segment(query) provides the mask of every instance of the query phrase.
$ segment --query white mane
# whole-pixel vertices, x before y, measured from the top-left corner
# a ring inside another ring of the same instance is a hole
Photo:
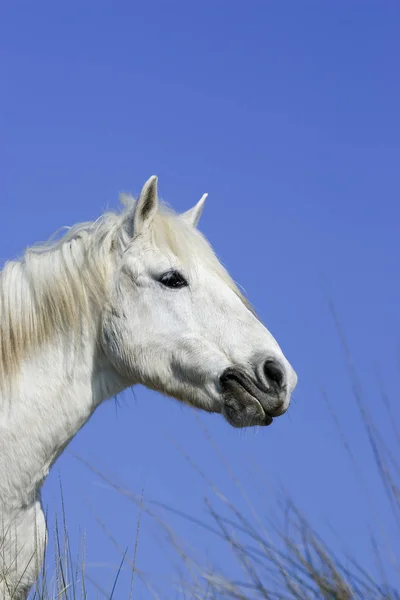
[[[113,252],[128,245],[132,235],[132,217],[135,201],[133,197],[123,195],[121,199],[126,207],[121,213],[107,212],[94,222],[79,223],[69,228],[61,238],[28,248],[21,259],[7,262],[0,274],[0,390],[17,371],[21,360],[30,352],[57,334],[72,331],[79,333],[83,320],[90,315],[94,305],[99,306],[107,302]],[[218,259],[202,234],[179,219],[175,213],[165,205],[161,205],[151,228],[152,241],[158,247],[171,252],[186,264],[192,260],[200,261],[227,283],[251,310],[250,306]]]

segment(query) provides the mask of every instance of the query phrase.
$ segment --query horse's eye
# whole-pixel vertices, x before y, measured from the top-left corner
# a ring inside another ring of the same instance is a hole
[[[166,273],[161,276],[159,280],[164,286],[171,288],[175,288],[175,289],[184,287],[188,286],[188,283],[184,277],[177,271],[173,270]]]

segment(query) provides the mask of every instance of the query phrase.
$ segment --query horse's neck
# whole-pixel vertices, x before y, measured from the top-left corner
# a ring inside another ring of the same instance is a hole
[[[13,506],[29,503],[36,495],[51,466],[68,443],[91,416],[96,407],[104,400],[120,392],[126,385],[117,374],[105,357],[98,349],[91,335],[87,334],[82,340],[78,356],[74,350],[73,340],[69,343],[60,344],[54,341],[31,355],[22,365],[18,376],[13,384],[13,398],[3,398],[0,402],[0,502]]]

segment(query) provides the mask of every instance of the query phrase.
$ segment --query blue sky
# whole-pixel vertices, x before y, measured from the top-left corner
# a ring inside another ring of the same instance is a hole
[[[178,444],[234,501],[243,502],[198,423],[205,425],[250,493],[262,518],[277,514],[276,491],[281,483],[336,549],[352,551],[369,570],[374,568],[368,528],[378,515],[390,538],[392,525],[372,468],[353,398],[340,343],[328,308],[328,297],[335,303],[369,404],[375,408],[375,418],[389,437],[389,428],[379,404],[377,373],[396,402],[399,382],[398,258],[400,253],[399,163],[400,105],[400,7],[395,1],[279,2],[237,0],[109,2],[30,3],[13,0],[0,8],[1,92],[0,96],[1,180],[0,261],[19,255],[28,244],[48,238],[58,227],[98,217],[107,207],[117,207],[121,189],[137,193],[150,174],[158,174],[161,196],[179,211],[189,208],[205,191],[210,195],[200,226],[234,277],[244,287],[264,322],[277,338],[300,376],[291,411],[266,430],[237,432],[217,416],[203,416],[143,388],[124,394],[117,409],[112,401],[101,407],[69,447],[138,494],[144,485],[146,500],[157,500],[206,519],[206,486],[177,448]],[[51,511],[59,507],[58,476],[62,478],[70,533],[75,545],[81,530],[86,529],[88,574],[106,588],[120,559],[118,553],[97,524],[88,503],[132,554],[138,510],[101,484],[97,478],[66,452],[59,460],[44,488],[44,501]],[[174,556],[165,550],[156,527],[144,519],[137,565],[151,574],[163,597],[171,597]],[[368,494],[360,487],[322,398],[321,389],[326,389],[368,482]],[[214,540],[197,529],[173,518],[173,525],[198,549],[213,553]],[[235,570],[226,553],[218,552],[220,566]],[[139,582],[136,597],[151,597]]]

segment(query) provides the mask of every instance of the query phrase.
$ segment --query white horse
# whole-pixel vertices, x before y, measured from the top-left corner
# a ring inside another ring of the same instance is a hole
[[[127,195],[124,200],[125,208],[120,214],[106,213],[95,222],[75,225],[59,241],[28,249],[22,259],[7,263],[0,275],[0,598],[21,600],[26,598],[40,571],[46,543],[46,525],[40,502],[40,489],[55,460],[100,404],[130,386],[141,384],[200,409],[222,414],[233,427],[268,425],[287,410],[297,377],[274,338],[260,322],[196,226],[203,208],[206,195],[188,212],[178,215],[157,202],[157,179],[154,175],[146,182],[137,201]]]

